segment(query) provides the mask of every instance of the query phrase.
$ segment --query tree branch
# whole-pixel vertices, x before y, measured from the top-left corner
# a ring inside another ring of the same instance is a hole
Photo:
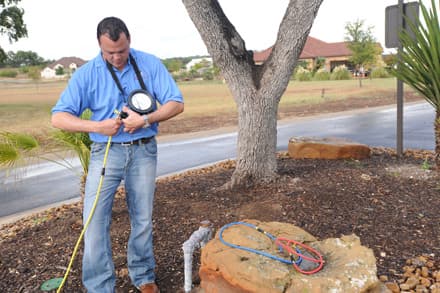
[[[319,8],[323,0],[290,0],[279,29],[276,42],[269,57],[265,63],[262,72],[261,83],[274,85],[280,82],[287,84],[290,77],[297,63],[297,61],[303,49],[313,23]],[[282,81],[274,79],[285,78]],[[277,64],[283,64],[283,66],[277,66]]]
[[[198,30],[215,64],[221,68],[224,75],[230,74],[239,67],[243,68],[242,73],[242,78],[251,79],[251,74],[253,63],[254,65],[252,52],[246,50],[245,42],[226,16],[223,11],[217,0],[182,0],[192,21]]]

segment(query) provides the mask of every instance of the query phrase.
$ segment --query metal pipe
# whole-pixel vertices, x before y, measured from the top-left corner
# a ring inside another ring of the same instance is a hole
[[[193,254],[195,249],[204,247],[208,241],[212,238],[213,230],[211,222],[207,220],[201,222],[198,230],[194,231],[188,240],[184,242],[182,246],[184,254],[184,288],[185,292],[190,292],[192,288],[192,270]]]

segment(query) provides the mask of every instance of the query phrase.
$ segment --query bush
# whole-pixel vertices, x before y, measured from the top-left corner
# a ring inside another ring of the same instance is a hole
[[[300,81],[310,81],[312,78],[312,73],[308,70],[300,66],[299,66],[296,71],[294,79]]]
[[[29,67],[27,66],[23,66],[19,68],[20,72],[24,74],[27,74],[29,71]]]
[[[341,65],[334,68],[332,73],[331,74],[330,79],[333,80],[347,80],[351,79],[351,72],[347,69],[345,65]]]
[[[324,69],[322,68],[315,73],[313,80],[317,81],[321,81],[330,80],[330,73]]]
[[[15,70],[1,70],[0,73],[0,77],[2,77],[15,78],[18,74],[19,73]]]
[[[371,78],[386,78],[390,77],[390,75],[386,68],[382,67],[377,67],[379,68],[374,68],[371,73]]]

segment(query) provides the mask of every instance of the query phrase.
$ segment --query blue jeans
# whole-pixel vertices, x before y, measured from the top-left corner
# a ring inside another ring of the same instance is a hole
[[[115,270],[112,258],[112,254],[110,234],[110,227],[112,215],[112,207],[115,193],[122,180],[125,182],[126,198],[130,220],[131,230],[128,242],[127,255],[128,269],[131,280],[136,287],[146,283],[152,283],[155,279],[155,262],[153,253],[152,220],[153,201],[155,188],[157,157],[157,144],[154,138],[147,143],[139,145],[130,145],[112,144],[109,151],[99,199],[91,221],[84,236],[83,283],[89,293],[110,293],[115,291]],[[92,209],[101,176],[106,145],[105,143],[93,143],[91,150],[91,156],[86,185],[84,202],[83,221],[86,222]]]

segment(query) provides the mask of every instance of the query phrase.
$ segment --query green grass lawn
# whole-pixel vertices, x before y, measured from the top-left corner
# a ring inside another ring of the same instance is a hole
[[[44,138],[51,129],[50,122],[50,110],[65,87],[67,81],[52,81],[36,83],[28,80],[2,79],[0,83],[0,119],[1,131],[22,132],[33,134],[40,139]],[[314,104],[329,100],[344,99],[351,97],[366,98],[373,96],[379,96],[383,93],[393,91],[396,86],[396,81],[393,77],[386,79],[365,79],[361,89],[357,80],[331,81],[312,81],[302,82],[294,81],[290,82],[280,102],[280,108],[300,104]],[[184,82],[179,84],[185,100],[185,111],[181,118],[188,118],[206,115],[211,116],[236,112],[236,105],[226,84],[217,81],[199,82]]]

